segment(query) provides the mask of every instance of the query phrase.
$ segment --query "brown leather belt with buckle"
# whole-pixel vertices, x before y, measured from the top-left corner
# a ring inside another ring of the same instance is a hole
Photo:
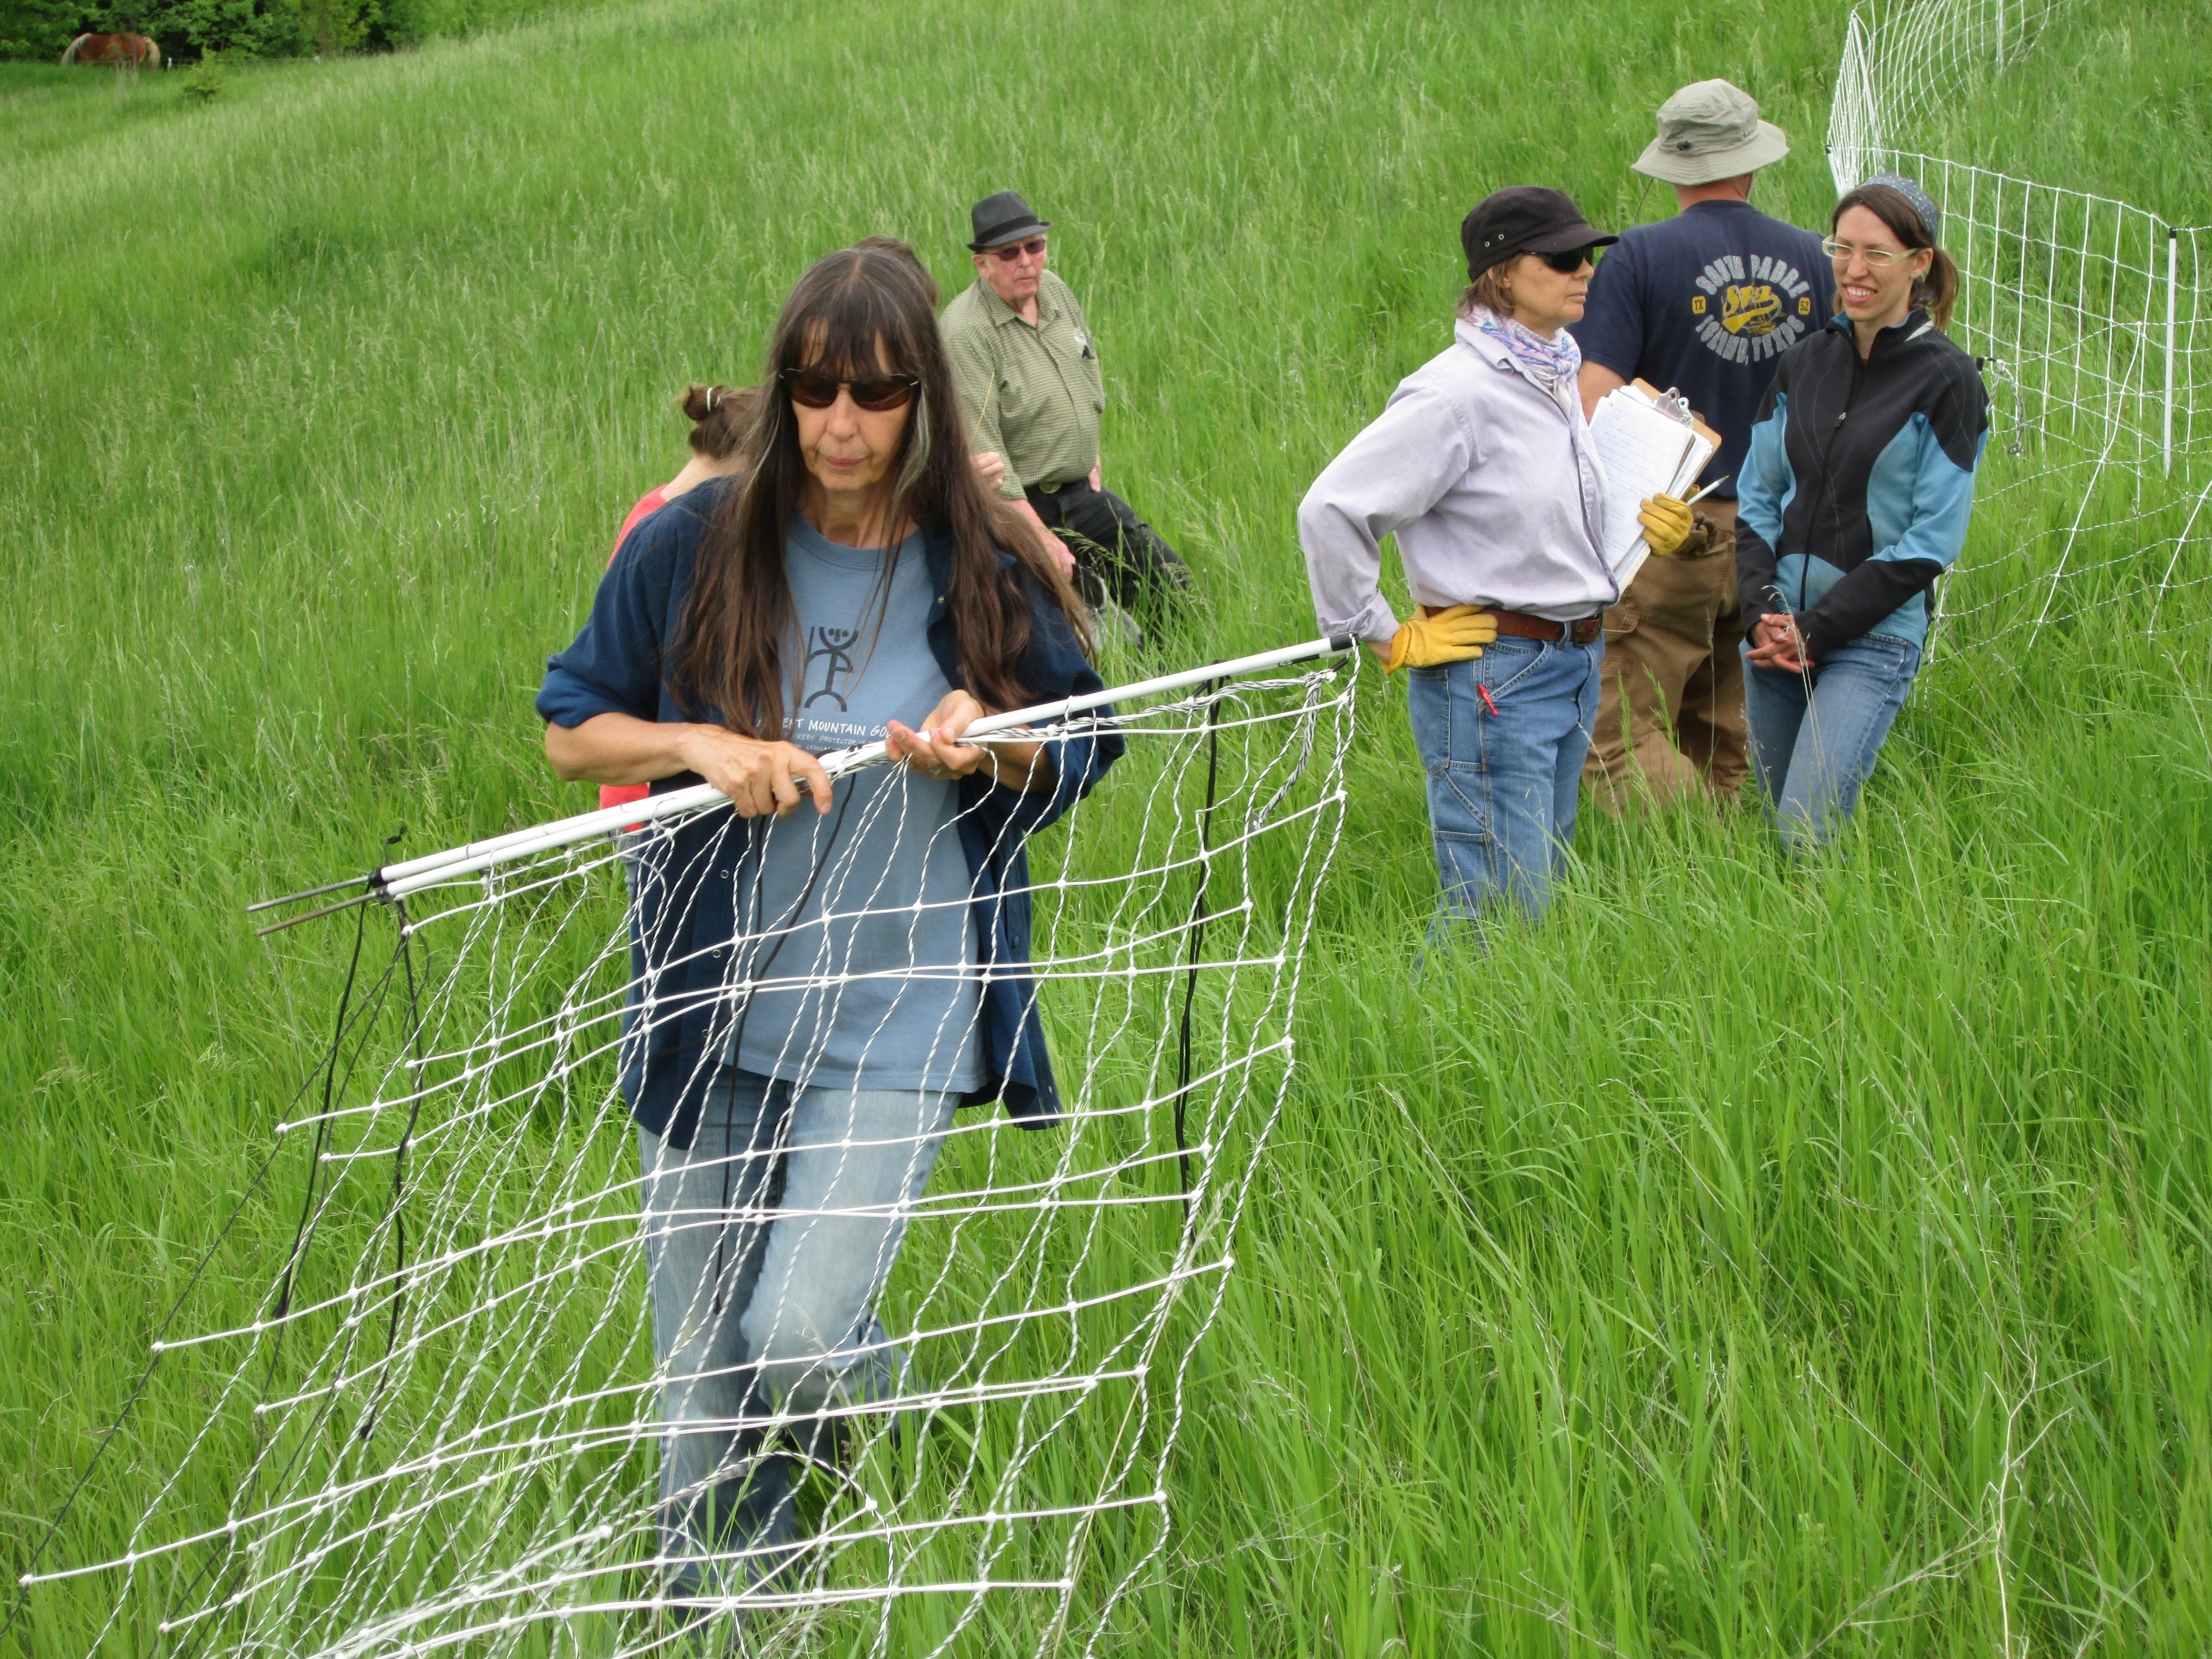
[[[1566,638],[1577,646],[1595,642],[1602,634],[1602,617],[1592,617],[1564,623],[1502,609],[1492,609],[1489,613],[1496,618],[1498,635],[1553,643]],[[1421,606],[1423,616],[1433,616],[1440,607]]]

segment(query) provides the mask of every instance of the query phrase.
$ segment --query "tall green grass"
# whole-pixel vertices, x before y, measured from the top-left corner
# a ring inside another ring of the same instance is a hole
[[[0,1060],[10,1152],[0,1171],[0,1559],[19,1571],[324,1036],[343,941],[310,929],[254,941],[245,901],[377,863],[387,834],[421,851],[580,806],[542,767],[530,694],[581,614],[620,512],[681,459],[670,398],[687,379],[749,377],[782,293],[809,258],[869,231],[907,235],[951,289],[968,201],[1013,184],[1056,222],[1054,257],[1097,322],[1110,386],[1106,471],[1192,560],[1204,609],[1170,657],[1261,647],[1311,630],[1291,510],[1321,463],[1445,337],[1461,213],[1498,183],[1558,183],[1602,223],[1665,210],[1626,167],[1668,90],[1714,72],[1752,88],[1798,143],[1759,199],[1810,224],[1828,199],[1819,143],[1840,8],[1433,8],[863,4],[845,8],[647,4],[378,60],[261,66],[214,106],[0,73],[0,335],[10,342],[0,510],[13,620],[0,719],[0,955],[10,1004]],[[2212,1638],[2212,632],[2186,595],[2149,614],[2113,605],[1947,662],[1907,710],[1844,856],[1791,869],[1752,814],[1588,823],[1553,917],[1458,972],[1414,981],[1407,959],[1433,889],[1417,768],[1391,686],[1369,684],[1349,827],[1309,965],[1296,1082],[1246,1225],[1224,1316],[1193,1371],[1170,1547],[1111,1633],[1127,1653],[2202,1653]],[[2079,129],[1996,88],[1970,137],[1993,167],[2095,162],[2094,186],[2148,204],[2205,165],[2201,131],[2174,120],[2159,144],[2066,149]],[[62,1546],[88,1556],[128,1530],[131,1500],[205,1402],[155,1388]],[[2125,132],[2142,64],[2093,39],[2066,64],[2081,98]],[[42,1601],[28,1652],[82,1652],[93,1609]],[[2106,28],[2162,40],[2160,75],[2184,75],[2197,39],[2124,7]],[[249,1310],[259,1264],[245,1249],[210,1291]]]
[[[2202,94],[2212,66],[2203,11],[2193,5],[2074,6],[2059,9],[2038,30],[2032,46],[1998,74],[1972,75],[1955,99],[1929,112],[1923,129],[1905,136],[1905,148],[1970,161],[2045,185],[2124,199],[2177,227],[2212,225],[2212,115]]]

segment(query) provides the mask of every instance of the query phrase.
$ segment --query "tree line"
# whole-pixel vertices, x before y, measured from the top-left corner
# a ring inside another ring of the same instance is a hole
[[[55,62],[70,41],[84,32],[142,33],[155,40],[168,59],[186,60],[218,53],[231,58],[327,55],[349,52],[392,50],[441,36],[462,34],[550,9],[565,0],[0,0],[0,59]]]

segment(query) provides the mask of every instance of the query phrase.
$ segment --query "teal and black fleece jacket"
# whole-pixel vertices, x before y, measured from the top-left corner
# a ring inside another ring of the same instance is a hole
[[[1936,329],[1923,309],[1877,335],[1869,356],[1860,357],[1850,320],[1841,315],[1783,355],[1753,429],[1739,498],[1737,569],[1747,634],[1764,612],[1791,612],[1815,662],[1828,650],[1871,632],[1923,642],[1928,627],[1928,590],[1960,553],[1971,518],[1975,476],[1988,434],[1988,396],[1974,359]]]

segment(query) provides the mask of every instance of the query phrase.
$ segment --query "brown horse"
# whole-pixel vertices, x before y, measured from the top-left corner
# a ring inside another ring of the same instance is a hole
[[[161,67],[161,54],[155,40],[137,33],[106,34],[87,33],[72,40],[60,57],[62,64],[80,64]]]

